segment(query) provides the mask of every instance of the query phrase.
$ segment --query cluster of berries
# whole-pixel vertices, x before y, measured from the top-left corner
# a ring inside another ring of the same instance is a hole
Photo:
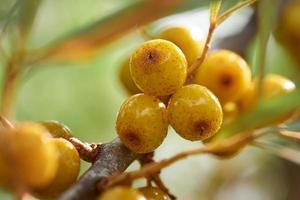
[[[216,50],[210,53],[199,68],[192,75],[187,73],[189,68],[197,59],[202,54],[203,42],[195,40],[188,29],[181,27],[172,27],[163,31],[158,37],[160,39],[153,39],[145,42],[134,51],[129,60],[122,67],[120,75],[121,81],[132,96],[125,101],[118,112],[116,123],[116,130],[122,142],[131,150],[138,153],[146,153],[154,151],[163,141],[167,134],[169,123],[181,137],[192,141],[205,140],[215,135],[222,126],[224,113],[224,122],[231,121],[226,119],[231,117],[229,113],[243,113],[250,110],[258,99],[258,81],[252,77],[251,71],[246,61],[236,53],[228,50]],[[274,74],[269,74],[262,80],[262,98],[271,98],[283,93],[292,91],[296,88],[293,82],[282,76]],[[189,75],[193,78],[188,81]]]
[[[72,184],[76,181],[80,168],[80,158],[78,152],[72,144],[66,140],[58,137],[67,136],[70,134],[69,130],[63,125],[54,121],[48,122],[29,122],[16,124],[15,127],[6,128],[1,126],[0,131],[0,186],[12,192],[18,193],[18,191],[27,191],[39,198],[46,199],[51,199],[56,197],[68,188]]]

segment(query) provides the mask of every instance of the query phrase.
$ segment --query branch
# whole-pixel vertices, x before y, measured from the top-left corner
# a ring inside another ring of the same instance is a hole
[[[100,151],[97,159],[94,163],[84,175],[68,190],[61,195],[57,200],[72,200],[89,199],[95,199],[98,193],[96,188],[97,182],[107,182],[109,177],[116,173],[125,171],[128,166],[135,160],[140,156],[127,149],[121,142],[118,138],[109,143],[100,146]]]

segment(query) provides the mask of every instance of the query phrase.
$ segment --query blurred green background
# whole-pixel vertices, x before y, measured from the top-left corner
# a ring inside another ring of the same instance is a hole
[[[134,31],[104,48],[100,49],[94,57],[74,62],[57,62],[53,61],[37,65],[34,69],[24,74],[21,78],[17,96],[15,117],[17,121],[57,120],[67,125],[72,131],[74,135],[84,141],[91,142],[107,142],[116,137],[114,126],[116,114],[121,104],[128,95],[119,82],[118,75],[119,65],[126,59],[132,50],[143,41],[136,29]],[[280,200],[289,198],[290,173],[286,170],[293,165],[259,150],[248,148],[244,152],[230,161],[220,161],[210,156],[189,159],[185,162],[178,163],[164,171],[162,175],[171,189],[179,198],[192,200],[201,199],[233,199]],[[29,43],[29,48],[35,49],[44,47],[65,36],[94,22],[138,1],[136,0],[55,0],[43,0],[37,13]],[[284,74],[298,83],[295,69],[295,65],[282,48],[272,39],[269,45],[266,67],[268,71]],[[170,130],[170,134],[158,151],[157,158],[162,158],[173,154],[183,149],[198,146],[198,143],[185,142]],[[189,23],[190,27],[199,25],[198,21],[204,21],[202,27],[197,27],[205,35],[207,28],[208,17],[207,7],[178,16],[187,22],[193,17],[195,22]],[[14,0],[0,0],[0,21],[2,26],[9,10],[14,4]],[[251,67],[255,68],[256,48],[256,42],[253,42],[249,48],[247,57]],[[250,17],[248,12],[242,12],[232,17],[231,26],[239,24],[240,16]],[[154,29],[172,21],[172,17],[152,25]],[[12,199],[9,195],[2,193],[0,199]],[[3,70],[4,60],[0,63],[3,80]],[[88,166],[84,163],[82,168],[83,172]],[[196,3],[195,8],[199,7],[201,3]],[[218,33],[218,38],[225,37]],[[224,24],[223,29],[230,25]],[[8,38],[3,43],[7,45]],[[299,180],[293,184],[299,185]],[[200,17],[196,19],[193,15]]]

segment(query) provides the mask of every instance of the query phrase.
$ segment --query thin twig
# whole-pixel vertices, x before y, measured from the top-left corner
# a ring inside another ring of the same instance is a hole
[[[235,152],[242,148],[251,142],[255,139],[267,133],[273,129],[262,129],[246,134],[241,134],[237,135],[225,140],[220,143],[211,143],[206,146],[204,146],[197,148],[181,152],[167,159],[162,160],[158,162],[148,164],[139,170],[134,171],[115,175],[110,178],[106,185],[103,185],[104,189],[111,186],[125,182],[131,181],[152,175],[160,172],[162,169],[167,167],[176,162],[186,158],[193,155],[197,155],[205,153],[210,153],[219,156],[228,153],[228,149],[231,152]]]
[[[72,143],[77,150],[81,159],[85,160],[85,161],[93,163],[96,159],[98,155],[100,152],[101,148],[101,144],[91,144],[85,143],[74,137],[66,137],[65,139]]]
[[[246,0],[242,1],[238,3],[234,6],[230,8],[224,12],[219,16],[217,22],[218,20],[218,24],[220,24],[224,21],[231,15],[236,11],[242,8],[249,6],[257,1],[258,0]]]

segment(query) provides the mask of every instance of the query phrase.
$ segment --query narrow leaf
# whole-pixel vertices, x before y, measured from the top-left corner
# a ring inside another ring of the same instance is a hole
[[[222,0],[215,0],[211,3],[210,8],[210,22],[211,24],[215,24],[217,22],[217,18],[222,4]]]
[[[218,20],[218,24],[220,24],[224,21],[231,15],[238,10],[244,7],[246,7],[256,2],[256,0],[244,0],[239,2],[234,6],[225,11],[219,16],[217,22]]]
[[[295,149],[280,145],[274,144],[275,143],[266,142],[256,141],[252,143],[257,147],[264,149],[277,156],[292,162],[298,165],[300,165],[300,151],[299,151]]]

